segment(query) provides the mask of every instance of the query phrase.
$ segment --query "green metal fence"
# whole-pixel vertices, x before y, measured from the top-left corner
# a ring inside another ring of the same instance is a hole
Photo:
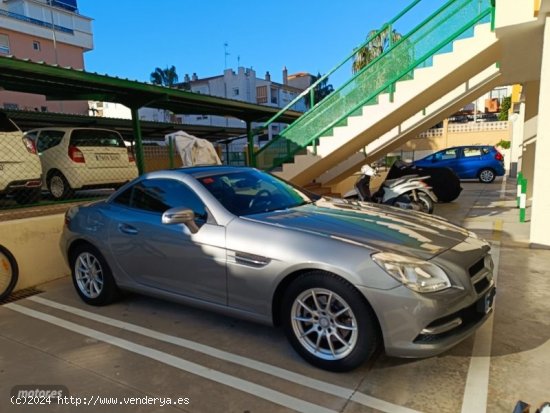
[[[380,94],[385,93],[392,94],[397,81],[408,79],[414,77],[414,69],[430,65],[432,57],[438,53],[451,50],[453,41],[472,35],[474,26],[482,22],[490,22],[493,9],[490,0],[450,0],[420,24],[411,30],[395,43],[390,45],[379,56],[358,72],[342,86],[316,105],[256,153],[256,165],[260,168],[270,170],[290,160],[300,151],[311,145],[315,146],[316,139],[331,134],[334,127],[346,124],[348,116],[361,115],[363,106],[377,103]],[[375,41],[386,31],[392,32],[395,24],[421,1],[416,1],[383,27],[355,50],[359,50]],[[297,99],[307,95],[318,83],[345,64],[351,65],[355,55],[353,53],[326,75],[301,94]],[[291,102],[288,106],[267,122],[265,126],[277,121],[278,117],[295,103]]]

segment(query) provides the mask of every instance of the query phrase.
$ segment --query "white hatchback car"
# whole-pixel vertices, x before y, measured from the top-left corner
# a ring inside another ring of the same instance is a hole
[[[5,113],[0,112],[0,197],[7,195],[12,195],[16,202],[20,204],[36,203],[39,200],[41,192],[41,178],[42,170],[40,161],[33,141],[23,135],[23,133],[14,122],[9,119]]]
[[[49,127],[27,131],[26,136],[35,141],[42,165],[43,173],[43,188],[47,189],[55,199],[63,199],[71,197],[76,189],[107,188],[116,188],[137,177],[138,173],[133,154],[126,146],[121,135],[117,132],[112,130],[93,128]]]

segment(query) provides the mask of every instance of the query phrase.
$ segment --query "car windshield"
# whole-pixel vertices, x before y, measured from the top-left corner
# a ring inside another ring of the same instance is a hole
[[[309,195],[288,183],[269,174],[252,169],[235,171],[225,173],[199,177],[198,180],[227,210],[236,215],[243,216],[271,211],[287,209],[310,203],[317,199],[313,194]]]

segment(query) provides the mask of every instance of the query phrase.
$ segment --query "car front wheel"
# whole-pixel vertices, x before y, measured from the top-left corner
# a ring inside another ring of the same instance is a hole
[[[349,371],[359,366],[372,356],[378,345],[380,338],[377,321],[372,309],[358,290],[346,281],[331,274],[320,272],[311,272],[298,277],[287,289],[283,302],[283,323],[286,335],[294,349],[306,360],[317,367],[332,371]]]
[[[490,183],[494,181],[495,177],[495,172],[491,169],[486,168],[480,171],[478,177],[480,182],[483,183]]]
[[[71,266],[73,283],[77,292],[83,301],[89,304],[99,306],[108,304],[116,300],[119,294],[119,291],[108,265],[104,258],[98,250],[90,245],[86,244],[77,247],[71,255]]]

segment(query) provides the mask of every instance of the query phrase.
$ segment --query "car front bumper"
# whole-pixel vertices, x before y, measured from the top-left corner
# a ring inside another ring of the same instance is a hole
[[[472,334],[492,313],[496,289],[493,277],[493,264],[489,254],[489,247],[483,240],[468,238],[465,242],[461,243],[437,257],[433,262],[442,267],[452,280],[453,287],[439,292],[421,294],[402,286],[389,290],[378,290],[362,287],[358,287],[372,306],[378,318],[382,332],[386,353],[391,356],[408,357],[426,357],[436,355],[449,349]]]

